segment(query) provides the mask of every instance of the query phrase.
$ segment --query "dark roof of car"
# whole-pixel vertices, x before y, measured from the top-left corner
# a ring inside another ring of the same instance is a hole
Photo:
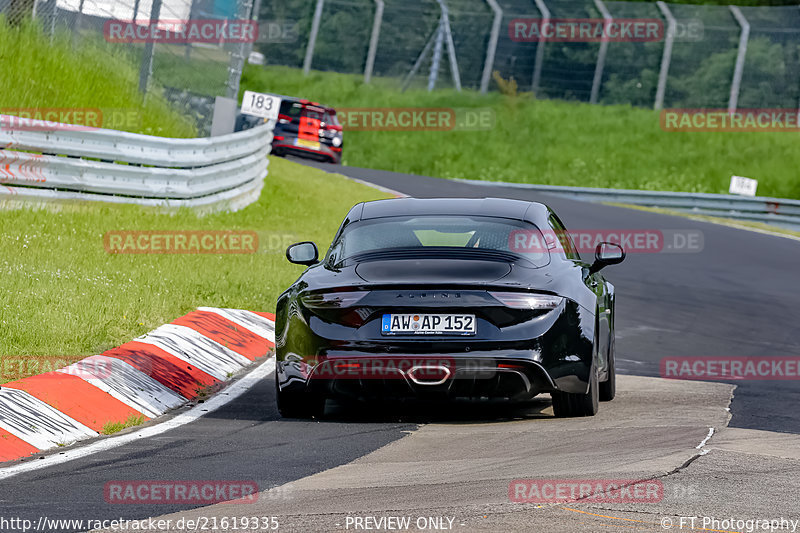
[[[490,216],[522,220],[531,219],[534,212],[540,216],[546,213],[547,208],[544,204],[519,200],[498,198],[431,198],[427,199],[409,198],[399,198],[366,202],[362,204],[363,208],[358,219],[369,219],[393,216],[424,215],[467,215]]]
[[[331,112],[335,112],[334,108],[318,102],[314,102],[307,99],[302,98],[279,95],[274,95],[281,97],[282,103],[284,102],[303,105],[303,106],[314,107],[327,111]]]

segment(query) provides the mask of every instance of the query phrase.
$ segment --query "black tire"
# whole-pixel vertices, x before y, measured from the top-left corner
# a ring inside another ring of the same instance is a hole
[[[613,335],[609,345],[608,366],[608,376],[607,380],[599,384],[599,400],[603,402],[611,401],[615,398],[616,390],[615,354],[614,340]]]
[[[555,416],[561,418],[590,416],[594,416],[598,411],[599,405],[599,387],[597,373],[593,367],[591,374],[588,391],[584,394],[578,393],[555,392],[551,393],[553,407]]]
[[[277,375],[276,378],[276,392],[277,408],[280,414],[284,418],[297,418],[301,419],[320,418],[324,411],[324,398],[314,394],[302,392],[282,391],[277,384]]]

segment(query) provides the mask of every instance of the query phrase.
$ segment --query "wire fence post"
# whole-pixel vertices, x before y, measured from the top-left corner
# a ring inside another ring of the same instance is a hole
[[[140,0],[135,0],[133,9],[133,13],[132,22],[136,22],[138,16],[139,10]]]
[[[531,89],[534,94],[538,91],[541,79],[542,65],[544,60],[545,42],[544,31],[541,31],[538,41],[535,58],[534,69],[532,79]],[[543,17],[541,27],[543,28],[549,24],[550,18],[550,12],[543,0],[535,0],[536,7],[540,12]]]
[[[245,52],[248,44],[243,41],[236,45],[231,56],[231,61],[229,69],[229,76],[227,86],[227,97],[238,101],[238,93],[245,60]],[[240,20],[249,20],[252,14],[253,0],[240,0],[239,5],[239,9],[237,15]]]
[[[746,55],[750,30],[750,24],[737,6],[730,5],[729,8],[736,19],[741,28],[734,73],[732,81],[728,106],[729,113],[735,112],[738,105],[738,100]]]
[[[324,0],[317,0],[314,16],[305,55],[303,67],[304,75],[308,75],[310,72],[316,41],[318,35],[324,4]]]
[[[429,73],[428,84],[427,89],[429,92],[433,90],[438,77],[438,71],[439,73],[444,38],[443,19],[440,19],[437,31],[431,65]]]
[[[184,46],[184,60],[188,61],[191,59],[192,43],[187,40]],[[196,0],[191,0],[190,4],[189,15],[189,21],[193,20],[195,16]]]
[[[604,19],[604,28],[603,37],[599,48],[597,61],[594,74],[590,97],[590,103],[594,104],[598,103],[599,97],[599,93],[602,82],[605,61],[609,44],[607,36],[607,29],[614,20],[602,0],[594,0],[594,4]]]
[[[51,0],[52,4],[52,9],[50,15],[50,27],[49,31],[50,35],[50,40],[51,44],[53,43],[57,14],[58,7],[57,6],[57,0]]]
[[[261,0],[255,0],[253,4],[252,10],[250,15],[248,18],[255,22],[257,26],[260,18],[261,4]],[[245,53],[245,57],[248,59],[254,48],[255,42],[248,42],[246,48]]]
[[[73,48],[76,46],[78,37],[81,29],[82,24],[83,10],[85,0],[80,0],[77,12],[75,16],[75,26],[72,31],[72,44]]]
[[[443,30],[447,45],[451,73],[456,90],[460,92],[462,89],[459,69],[455,51],[454,42],[449,21],[449,10],[444,0],[437,0],[440,6],[442,12]]]
[[[482,75],[480,89],[480,93],[487,93],[490,79],[494,64],[499,36],[500,27],[502,22],[503,12],[496,0],[486,0],[492,10],[494,15],[489,42],[487,48],[486,58]]]
[[[424,58],[430,50],[439,33],[439,27],[437,27],[432,33],[408,74],[406,76],[401,85],[401,92],[404,92],[408,87],[421,66],[422,62]]]
[[[153,39],[148,39],[145,45],[142,58],[142,63],[140,68],[139,85],[139,91],[144,95],[146,95],[149,79],[152,74],[152,68],[154,49],[154,43]],[[162,0],[153,0],[150,16],[150,26],[153,27],[157,24],[160,17],[160,12],[162,4]]]
[[[659,0],[657,6],[668,23],[660,69],[657,89],[654,106],[655,111],[663,108],[666,87],[671,59],[672,50],[676,29],[676,21],[668,7],[663,1]]]
[[[370,39],[368,53],[365,66],[364,77],[364,83],[369,84],[371,81],[380,33],[384,8],[384,0],[375,0],[376,9],[373,21],[373,25]]]

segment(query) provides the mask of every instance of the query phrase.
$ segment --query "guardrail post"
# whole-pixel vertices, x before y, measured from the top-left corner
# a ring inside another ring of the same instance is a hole
[[[503,11],[496,0],[486,0],[492,10],[494,15],[489,42],[487,48],[486,58],[482,75],[480,89],[480,93],[487,93],[490,79],[494,64],[499,36],[500,27],[502,22]]]
[[[544,31],[542,31],[538,40],[533,74],[532,79],[531,89],[534,94],[538,91],[541,77],[542,66],[544,60],[545,44]],[[550,23],[550,12],[543,0],[535,0],[536,7],[540,12],[543,18],[541,22],[542,28]]]
[[[659,0],[657,6],[667,21],[668,25],[664,46],[654,107],[655,111],[663,108],[666,86],[671,59],[672,50],[676,28],[676,21],[668,7],[663,1]]]
[[[317,0],[315,11],[306,51],[303,67],[304,75],[308,75],[310,72],[316,41],[318,35],[324,4],[324,0]]]
[[[364,83],[369,84],[371,81],[380,33],[384,8],[384,0],[374,0],[376,5],[376,9],[373,21],[373,25],[369,44],[369,48],[365,67],[364,78]]]
[[[741,30],[733,78],[732,81],[728,107],[730,113],[736,112],[742,77],[750,30],[750,25],[737,6],[731,5],[728,7],[740,26]]]
[[[145,45],[143,53],[142,62],[140,69],[139,84],[139,89],[141,93],[146,94],[149,80],[152,73],[152,67],[154,47],[153,39],[148,39]],[[157,24],[160,17],[160,12],[162,4],[162,0],[153,0],[150,16],[150,23],[151,27]]]
[[[604,35],[599,48],[597,61],[591,90],[590,99],[590,104],[596,104],[599,99],[599,92],[602,81],[605,61],[609,44],[605,30]],[[613,20],[613,18],[607,9],[602,0],[594,0],[595,5],[603,17],[604,21],[604,30],[607,29]]]

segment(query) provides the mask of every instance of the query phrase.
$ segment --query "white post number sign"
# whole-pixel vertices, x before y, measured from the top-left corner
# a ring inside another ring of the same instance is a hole
[[[729,194],[736,194],[746,196],[755,196],[757,188],[758,180],[739,176],[732,176],[729,189]]]
[[[241,113],[252,115],[275,121],[278,117],[281,102],[281,98],[274,95],[265,94],[249,91],[245,91],[242,102]]]

